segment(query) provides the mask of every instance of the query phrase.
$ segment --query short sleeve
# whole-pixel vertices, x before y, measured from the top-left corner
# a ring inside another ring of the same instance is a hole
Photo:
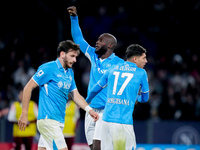
[[[41,85],[43,85],[51,80],[52,74],[52,67],[48,66],[50,65],[44,64],[40,66],[37,71],[33,76],[34,77],[32,77],[35,82],[40,86]]]
[[[145,70],[144,71],[144,72],[141,83],[141,92],[143,92],[144,93],[149,92],[149,87],[147,74]]]

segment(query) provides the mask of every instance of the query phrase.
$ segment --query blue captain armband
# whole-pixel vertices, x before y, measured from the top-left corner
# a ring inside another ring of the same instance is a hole
[[[141,93],[141,95],[137,95],[137,96],[136,100],[141,103],[144,103],[148,101],[149,97],[149,92],[145,92],[147,93]]]

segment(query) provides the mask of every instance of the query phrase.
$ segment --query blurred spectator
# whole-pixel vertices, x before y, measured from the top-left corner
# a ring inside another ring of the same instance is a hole
[[[151,94],[150,99],[149,97],[150,111],[150,115],[151,119],[159,119],[158,110],[159,104],[160,106],[161,100],[160,95],[155,91],[154,90]]]
[[[197,120],[200,120],[200,93],[199,91],[196,95],[196,106],[195,110],[197,111],[195,111],[197,118]]]
[[[28,124],[25,131],[23,131],[19,130],[18,123],[18,121],[22,111],[22,106],[21,102],[22,100],[23,92],[22,89],[19,93],[18,98],[18,100],[13,103],[12,104],[9,111],[8,117],[8,121],[12,123],[13,123],[13,139],[14,143],[13,146],[15,150],[21,150],[21,147],[23,143],[25,147],[25,150],[31,150],[34,136],[35,136],[37,132],[36,123],[37,118],[38,114],[38,107],[36,103],[32,100],[31,99],[29,104],[28,119]]]
[[[72,147],[75,142],[76,130],[77,123],[80,116],[79,112],[79,108],[78,107],[72,99],[68,99],[68,101],[66,105],[66,109],[65,114],[66,112],[65,118],[65,122],[63,132],[65,139],[68,149],[68,150],[72,150]]]
[[[8,113],[9,109],[8,105],[9,107],[8,102],[9,101],[6,101],[5,97],[3,93],[4,92],[0,92],[0,118],[3,117],[5,117]]]
[[[36,71],[35,69],[29,66],[29,62],[23,60],[19,60],[21,61],[18,61],[18,66],[17,70],[13,73],[14,82],[17,86],[18,83],[22,84],[23,88],[26,85],[29,80],[34,74]]]
[[[180,109],[181,113],[180,120],[196,120],[195,111],[196,110],[195,105],[195,101],[193,95],[191,93],[187,93],[186,95],[182,97],[183,99],[182,98],[183,103],[181,104]]]

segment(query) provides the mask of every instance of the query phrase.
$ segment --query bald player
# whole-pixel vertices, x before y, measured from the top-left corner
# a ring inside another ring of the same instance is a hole
[[[90,46],[84,39],[80,28],[79,25],[76,7],[72,6],[67,8],[68,11],[70,15],[71,23],[71,31],[72,37],[75,43],[80,45],[81,50],[90,61],[91,65],[90,75],[90,79],[88,87],[87,95],[89,95],[91,89],[103,75],[107,70],[109,68],[113,65],[124,62],[124,60],[115,55],[114,50],[117,44],[117,42],[116,38],[112,35],[108,33],[104,33],[100,35],[96,43],[95,47]],[[99,115],[99,120],[95,123],[88,113],[86,113],[85,118],[85,133],[87,142],[90,147],[91,150],[100,150],[101,148],[101,144],[102,122],[102,117],[104,108],[106,103],[107,95],[107,87],[102,90],[97,94],[90,104],[90,107],[92,107],[94,111],[98,113]]]

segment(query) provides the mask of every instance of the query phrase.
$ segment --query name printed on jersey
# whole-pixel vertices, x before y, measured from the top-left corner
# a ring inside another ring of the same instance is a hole
[[[108,103],[118,104],[125,105],[129,105],[129,100],[125,99],[113,98],[108,98],[108,102],[107,100]]]

